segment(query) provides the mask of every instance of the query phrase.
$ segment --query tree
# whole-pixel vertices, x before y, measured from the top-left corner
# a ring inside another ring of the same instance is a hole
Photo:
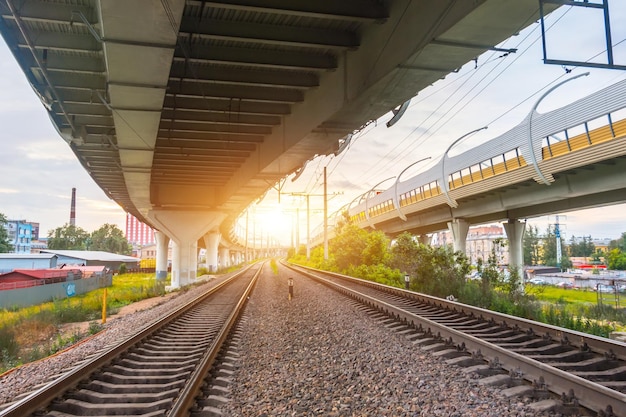
[[[623,252],[626,252],[626,232],[622,232],[622,233],[621,237],[615,240],[612,240],[609,245],[609,250],[616,249],[618,249]]]
[[[619,248],[615,248],[610,250],[606,257],[606,262],[609,270],[626,270],[626,253],[622,252]]]
[[[526,230],[523,239],[523,261],[524,265],[537,265],[540,261],[540,240],[537,227],[535,226],[529,225]]]
[[[106,223],[91,234],[88,250],[97,250],[120,254],[126,255],[130,255],[132,251],[132,247],[128,241],[124,236],[123,232],[115,225]]]
[[[559,263],[557,259],[557,238],[554,229],[550,227],[548,227],[544,238],[542,247],[543,251],[541,259],[544,266],[557,266]],[[562,250],[561,254],[560,265],[561,268],[569,268],[572,264],[566,252]],[[560,240],[561,247],[564,248],[565,246],[563,237],[561,235]]]
[[[65,250],[86,250],[89,238],[89,234],[83,229],[74,225],[66,224],[62,227],[59,227],[48,232],[48,249]]]
[[[408,273],[411,278],[410,288],[416,290],[440,297],[445,297],[452,294],[458,297],[465,282],[465,277],[469,272],[469,264],[465,255],[460,252],[453,252],[450,247],[434,247],[417,242],[416,238],[407,232],[397,236],[395,243],[391,248],[390,266],[397,268],[404,273]]]
[[[385,263],[388,256],[389,239],[380,231],[368,232],[353,224],[345,224],[338,231],[337,236],[329,243],[329,250],[333,255],[335,264],[340,271],[345,271],[352,267],[357,267],[361,265],[376,265]]]
[[[391,246],[390,255],[390,266],[399,270],[404,274],[408,274],[411,276],[416,276],[420,258],[419,256],[420,252],[419,244],[415,237],[408,232],[404,232],[396,237],[394,244]]]
[[[576,239],[573,235],[570,240],[569,251],[569,255],[572,257],[590,257],[595,251],[595,246],[590,235],[588,236],[584,236],[580,239]]]
[[[6,227],[8,221],[6,217],[3,213],[0,213],[0,253],[7,253],[13,251],[13,245],[10,243],[9,238],[8,231]]]

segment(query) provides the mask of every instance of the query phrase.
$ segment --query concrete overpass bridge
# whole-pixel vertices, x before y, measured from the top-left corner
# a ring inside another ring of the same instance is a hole
[[[209,1],[189,0],[0,0],[0,32],[62,137],[97,184],[124,209],[159,231],[158,248],[162,255],[168,239],[174,240],[172,286],[182,285],[195,280],[198,241],[207,247],[209,265],[216,265],[218,245],[225,245],[237,216],[268,189],[288,175],[299,171],[314,156],[339,152],[354,132],[371,120],[399,107],[422,89],[536,21],[539,16],[537,0],[418,1],[403,0],[344,0],[340,1],[242,0]],[[157,266],[162,275],[165,265],[161,255]],[[549,12],[558,6],[547,4],[543,11]]]
[[[451,143],[443,155],[428,161],[424,158],[409,166],[387,181],[392,185],[386,189],[372,189],[335,213],[334,220],[347,212],[350,219],[361,227],[381,230],[393,237],[405,231],[420,235],[448,229],[452,232],[455,250],[464,251],[469,225],[505,220],[504,227],[508,237],[510,265],[522,266],[522,240],[525,224],[519,219],[626,202],[626,79],[560,108],[541,114],[535,111],[541,101],[550,91],[540,98],[525,119],[508,131],[454,156],[448,154],[462,140],[472,140],[470,133]],[[421,172],[409,178],[403,178],[404,172],[422,162]],[[318,227],[312,241],[313,246],[323,244],[323,230]],[[327,238],[333,238],[335,228],[330,225]],[[581,74],[562,83],[568,82],[587,74]],[[433,162],[426,168],[424,162]]]

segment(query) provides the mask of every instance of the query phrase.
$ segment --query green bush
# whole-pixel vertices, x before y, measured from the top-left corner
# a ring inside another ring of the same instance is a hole
[[[0,351],[2,355],[2,362],[5,362],[7,359],[16,357],[19,351],[19,346],[15,339],[15,335],[13,329],[4,327],[5,328],[0,328]]]

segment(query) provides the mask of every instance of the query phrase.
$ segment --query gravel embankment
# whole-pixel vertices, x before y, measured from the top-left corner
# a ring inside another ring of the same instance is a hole
[[[52,377],[71,369],[77,362],[89,357],[107,346],[130,337],[147,324],[152,322],[173,309],[191,300],[199,290],[192,290],[176,294],[166,299],[161,297],[152,299],[154,307],[127,315],[111,318],[104,326],[104,330],[69,349],[57,355],[35,362],[27,364],[7,373],[0,377],[0,405],[11,402],[19,395],[32,391],[36,386],[46,382]],[[213,279],[197,288],[204,288],[215,285],[221,278]]]
[[[277,277],[267,265],[248,305],[239,348],[241,358],[231,386],[230,402],[222,409],[225,416],[388,416],[506,417],[510,416],[525,417],[544,415],[534,413],[526,408],[526,400],[517,398],[507,399],[502,397],[497,389],[478,385],[477,376],[464,374],[460,368],[451,366],[412,345],[409,340],[383,327],[339,295],[320,285],[295,278],[295,299],[288,300],[287,276],[294,276],[283,268]],[[137,312],[108,322],[104,331],[85,342],[57,356],[24,366],[0,378],[0,404],[6,403],[50,377],[68,369],[78,361],[89,356],[108,345],[131,335],[141,326],[190,299],[194,290],[176,296],[151,309]],[[205,285],[215,285],[215,280]]]
[[[251,296],[246,312],[246,320],[241,324],[240,359],[230,387],[230,401],[221,409],[226,416],[415,416],[480,417],[539,416],[525,406],[527,400],[520,398],[505,399],[496,388],[480,386],[476,375],[467,375],[458,367],[446,365],[444,360],[436,358],[414,346],[409,340],[385,328],[337,294],[319,284],[295,278],[293,300],[288,300],[287,277],[295,275],[283,269],[277,277],[267,267]]]

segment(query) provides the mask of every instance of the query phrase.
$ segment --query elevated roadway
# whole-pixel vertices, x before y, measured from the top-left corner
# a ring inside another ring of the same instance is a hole
[[[97,184],[124,209],[159,231],[158,248],[174,240],[172,284],[176,286],[193,281],[198,240],[208,248],[208,264],[216,265],[218,244],[226,240],[238,215],[280,179],[299,170],[314,156],[339,152],[358,128],[406,102],[422,89],[536,21],[539,16],[537,0],[420,1],[400,0],[323,0],[312,2],[284,0],[229,0],[225,1],[141,0],[0,0],[0,31],[59,133]],[[163,257],[156,269],[163,273]]]
[[[464,140],[472,140],[470,135],[462,136],[432,163],[410,178],[402,178],[408,167],[398,173],[388,189],[372,190],[342,209],[337,215],[347,212],[351,220],[360,227],[378,229],[393,237],[405,231],[421,235],[448,228],[453,234],[455,250],[465,251],[465,241],[469,225],[506,220],[505,229],[509,239],[510,260],[513,265],[521,266],[524,224],[520,219],[574,210],[626,202],[626,79],[560,108],[541,114],[535,110],[545,95],[537,103],[525,119],[505,133],[476,145],[466,151],[453,156],[448,154],[456,144]],[[323,236],[319,227],[312,243],[319,246],[322,242]],[[576,76],[562,83],[573,81],[572,86],[556,86],[562,88],[574,88]],[[331,238],[334,232],[332,227],[328,233]],[[424,158],[415,164],[428,162]]]

